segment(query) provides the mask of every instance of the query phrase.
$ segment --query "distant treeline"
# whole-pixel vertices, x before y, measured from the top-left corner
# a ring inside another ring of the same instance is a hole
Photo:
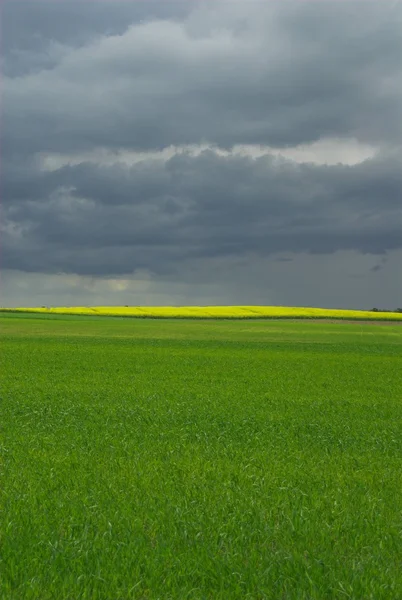
[[[374,312],[381,312],[402,313],[402,308],[390,309],[376,308],[372,308],[371,311]]]

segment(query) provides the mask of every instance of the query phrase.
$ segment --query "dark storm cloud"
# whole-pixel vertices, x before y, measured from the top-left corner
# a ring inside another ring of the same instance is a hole
[[[253,2],[249,3],[67,2],[7,1],[3,4],[2,159],[2,268],[36,272],[62,272],[92,275],[123,274],[144,268],[159,274],[179,272],[183,261],[230,256],[269,255],[281,252],[331,253],[341,249],[378,254],[402,247],[401,197],[402,89],[401,6],[388,3]],[[271,154],[255,160],[233,154],[225,158],[210,150],[197,157],[178,153],[168,161],[146,160],[131,167],[83,162],[46,172],[41,166],[41,153],[80,155],[85,151],[154,150],[174,145],[209,143],[227,149],[236,144],[258,144],[285,148],[333,137],[355,138],[381,149],[376,158],[353,166],[321,166],[276,160]]]
[[[123,165],[99,166],[89,163],[63,167],[53,172],[38,172],[38,190],[53,189],[39,201],[33,178],[25,198],[20,194],[5,209],[5,231],[3,235],[3,267],[21,270],[105,275],[129,273],[141,268],[160,274],[177,271],[184,260],[215,257],[242,256],[252,253],[263,256],[281,252],[331,253],[342,249],[378,254],[402,247],[402,206],[398,201],[402,194],[402,167],[399,155],[390,160],[373,159],[352,167],[298,164],[267,156],[256,159],[246,157],[220,156],[211,150],[197,156],[177,155],[166,162],[149,160],[128,167]]]
[[[122,35],[132,23],[143,23],[156,18],[181,18],[190,11],[190,3],[173,0],[167,2],[131,0],[98,1],[64,0],[3,0],[1,9],[3,25],[1,36],[1,45],[3,61],[3,74],[10,76],[19,76],[48,68],[53,68],[68,49],[84,46],[103,35]]]
[[[401,9],[386,3],[326,3],[322,6],[315,2],[277,4],[254,2],[242,5],[220,2],[196,6],[190,16],[138,22],[136,2],[119,4],[116,12],[114,3],[96,3],[98,14],[87,7],[93,3],[72,3],[72,8],[57,2],[47,9],[39,5],[43,15],[40,37],[48,41],[49,67],[16,77],[8,66],[12,54],[6,54],[3,100],[7,116],[3,124],[3,146],[6,151],[36,152],[41,151],[73,152],[99,147],[145,150],[206,141],[228,148],[237,143],[287,146],[314,141],[325,136],[353,136],[362,141],[374,143],[400,142],[402,136]],[[72,47],[60,24],[67,10]],[[85,15],[76,33],[72,23],[81,21],[70,12]],[[26,18],[28,23],[35,9],[32,5]],[[92,24],[91,14],[98,15]]]

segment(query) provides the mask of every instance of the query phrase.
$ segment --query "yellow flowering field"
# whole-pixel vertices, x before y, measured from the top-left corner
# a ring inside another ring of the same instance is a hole
[[[310,318],[366,320],[402,320],[402,313],[394,312],[381,312],[303,307],[271,306],[181,306],[176,307],[116,306],[109,306],[101,307],[42,307],[0,308],[0,311],[25,312],[35,313],[85,315],[112,316],[122,316],[142,318],[224,318],[229,319],[248,318]]]

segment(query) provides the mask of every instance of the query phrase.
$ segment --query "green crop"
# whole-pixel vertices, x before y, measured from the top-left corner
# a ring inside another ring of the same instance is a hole
[[[138,320],[119,318],[2,314],[1,318],[1,479],[0,600],[81,600],[177,599],[390,600],[402,599],[402,401],[402,326],[282,321],[218,321]]]

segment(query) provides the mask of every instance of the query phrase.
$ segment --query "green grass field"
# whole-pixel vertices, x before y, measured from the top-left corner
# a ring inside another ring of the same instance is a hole
[[[119,318],[29,315],[1,314],[1,495],[0,600],[258,599],[311,600],[349,599],[398,600],[402,597],[402,326],[296,321],[216,321],[138,320]]]

